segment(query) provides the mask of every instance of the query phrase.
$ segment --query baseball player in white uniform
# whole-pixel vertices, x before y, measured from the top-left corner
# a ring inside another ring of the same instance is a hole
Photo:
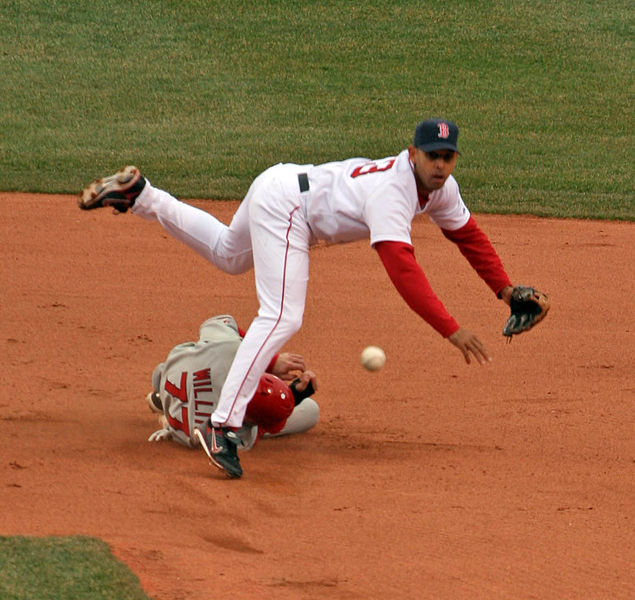
[[[199,447],[200,441],[196,429],[204,433],[207,423],[217,404],[225,379],[244,334],[231,315],[218,315],[207,320],[199,327],[199,341],[181,343],[170,351],[165,361],[157,365],[152,374],[153,391],[146,396],[150,409],[158,414],[162,427],[151,435],[148,441],[173,440],[189,448]],[[311,395],[317,390],[317,381],[314,372],[304,369],[304,358],[299,354],[281,353],[274,357],[248,406],[242,427],[237,432],[240,443],[237,449],[251,449],[259,438],[305,432],[315,426],[319,419],[319,407]]]
[[[512,286],[496,252],[463,203],[456,180],[451,175],[458,157],[458,127],[451,121],[436,118],[423,121],[416,126],[413,143],[397,155],[376,160],[357,158],[318,165],[276,164],[256,177],[229,225],[151,185],[136,167],[128,166],[112,176],[97,180],[82,191],[78,204],[84,209],[112,206],[121,213],[130,210],[142,218],[159,222],[166,230],[226,273],[242,273],[253,268],[260,308],[232,362],[217,405],[206,428],[202,444],[213,464],[232,477],[241,477],[242,469],[233,448],[241,442],[236,432],[242,426],[245,412],[263,373],[273,357],[301,326],[309,273],[309,248],[319,240],[339,244],[367,238],[384,265],[392,282],[409,306],[462,352],[468,364],[474,357],[481,365],[491,359],[478,337],[458,324],[432,290],[415,256],[410,234],[412,219],[423,212],[456,245],[494,293],[508,304]]]

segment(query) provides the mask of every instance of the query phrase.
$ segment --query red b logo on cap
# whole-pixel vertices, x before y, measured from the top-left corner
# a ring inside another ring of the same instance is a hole
[[[450,133],[448,124],[446,123],[439,123],[438,125],[439,129],[439,133],[437,137],[445,139],[448,138]]]

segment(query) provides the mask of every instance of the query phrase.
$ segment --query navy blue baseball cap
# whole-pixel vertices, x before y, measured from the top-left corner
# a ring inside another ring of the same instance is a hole
[[[414,142],[414,146],[426,152],[445,149],[454,151],[458,153],[457,143],[459,130],[457,125],[453,122],[448,120],[437,118],[433,118],[420,122],[415,129]]]

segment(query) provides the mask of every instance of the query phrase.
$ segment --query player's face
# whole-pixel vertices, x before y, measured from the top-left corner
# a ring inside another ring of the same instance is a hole
[[[458,154],[454,151],[446,149],[425,152],[410,145],[409,150],[410,159],[413,165],[415,177],[419,185],[426,191],[430,192],[441,188],[453,170],[457,160]]]

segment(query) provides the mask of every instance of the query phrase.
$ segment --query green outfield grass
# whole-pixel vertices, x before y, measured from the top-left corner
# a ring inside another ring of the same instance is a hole
[[[8,600],[149,600],[142,590],[137,577],[113,557],[107,545],[99,540],[81,536],[63,538],[49,537],[40,538],[22,537],[0,537],[0,598]]]
[[[242,198],[252,178],[269,165],[280,161],[319,162],[355,156],[381,157],[398,152],[408,144],[416,121],[435,114],[456,120],[461,127],[462,155],[456,173],[469,206],[476,211],[581,217],[634,219],[632,106],[633,88],[633,9],[627,0],[524,1],[394,2],[233,1],[101,0],[4,0],[1,13],[0,190],[75,192],[89,180],[133,161],[157,184],[184,198]]]

